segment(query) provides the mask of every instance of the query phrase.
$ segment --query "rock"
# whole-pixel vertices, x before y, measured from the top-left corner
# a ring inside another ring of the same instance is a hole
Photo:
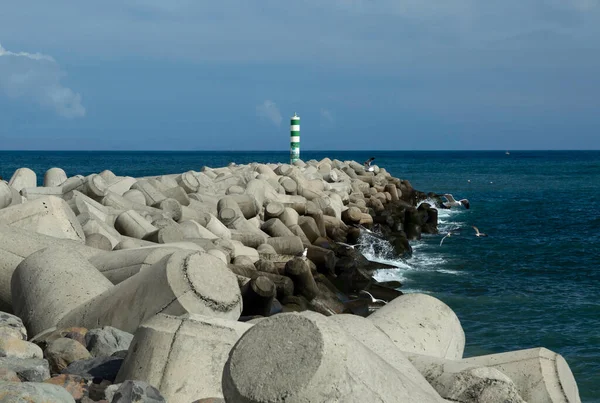
[[[10,369],[6,368],[0,368],[0,382],[4,381],[9,382],[21,382],[21,381],[16,372]]]
[[[24,340],[22,332],[19,329],[11,327],[0,327],[0,339],[6,339],[10,338]]]
[[[102,356],[111,356],[115,353],[121,351],[127,351],[133,338],[133,335],[110,326],[106,326],[100,329],[93,329],[88,332],[85,338],[87,344],[87,348],[93,356],[97,357]]]
[[[80,401],[83,397],[88,395],[89,383],[90,382],[79,376],[75,375],[61,374],[63,375],[58,375],[49,379],[43,382],[46,383],[56,385],[61,387],[65,389],[76,401]]]
[[[4,328],[8,328],[19,333],[22,340],[27,340],[27,332],[25,326],[20,318],[14,315],[4,312],[0,312],[0,332],[4,329]],[[4,336],[1,332],[0,335],[0,337]],[[10,334],[5,334],[7,336]]]
[[[213,397],[208,397],[210,398],[205,398],[193,401],[192,403],[226,403],[226,402],[223,398]]]
[[[84,346],[88,345],[87,344],[86,341],[86,336],[88,332],[88,329],[79,327],[72,327],[70,328],[66,328],[61,331],[61,335],[66,338],[72,339],[80,343]]]
[[[123,358],[111,357],[97,357],[91,359],[75,361],[68,366],[63,372],[65,374],[71,374],[78,375],[86,379],[95,379],[93,378],[104,379],[113,383],[123,362]]]
[[[50,364],[51,369],[53,373],[60,373],[72,363],[81,360],[85,360],[91,357],[90,353],[88,351],[82,344],[75,340],[67,338],[59,338],[50,342],[45,350],[45,354]]]
[[[0,358],[0,368],[8,369],[15,372],[21,380],[32,382],[42,382],[50,377],[49,365],[47,361],[43,359],[22,359],[11,357]]]
[[[142,381],[136,380],[127,380],[117,386],[112,396],[111,403],[166,403],[165,399],[156,388]]]
[[[20,383],[0,382],[0,403],[75,403],[73,397],[62,387],[50,384],[26,382]]]
[[[93,380],[89,387],[89,398],[94,401],[104,400],[106,393],[106,389],[112,385],[112,382],[105,380],[100,380],[97,384]]]
[[[28,358],[43,358],[43,353],[40,347],[32,343],[16,338],[0,338],[0,357],[11,357],[27,359]]]

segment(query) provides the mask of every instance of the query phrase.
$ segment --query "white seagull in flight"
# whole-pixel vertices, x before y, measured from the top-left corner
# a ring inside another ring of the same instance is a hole
[[[458,201],[457,202],[451,194],[444,194],[443,197],[446,198],[447,202],[442,203],[445,207],[449,208],[457,206],[462,206],[468,209],[470,208],[470,204],[468,200],[466,199],[462,199]]]
[[[484,233],[481,233],[477,227],[473,226],[472,227],[475,231],[476,232],[475,235],[477,237],[487,237],[488,235]]]

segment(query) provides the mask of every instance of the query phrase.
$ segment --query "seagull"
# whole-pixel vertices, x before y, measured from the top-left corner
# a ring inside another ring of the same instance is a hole
[[[366,161],[364,162],[364,166],[367,171],[372,172],[374,171],[374,167],[371,166],[371,162],[375,159],[375,157],[371,157]]]
[[[445,238],[449,237],[453,235],[460,235],[455,231],[450,231],[441,239],[440,246],[442,246],[442,244],[445,239]]]
[[[444,194],[443,197],[447,198],[447,202],[442,203],[444,207],[449,208],[456,206],[463,206],[467,209],[471,208],[470,207],[470,202],[466,199],[462,199],[458,201],[457,202],[451,194]]]
[[[368,235],[381,239],[385,240],[386,239],[382,236],[370,230],[362,225],[358,224],[353,226],[360,228],[358,229],[365,231]]]
[[[472,227],[475,231],[476,232],[475,235],[477,237],[487,237],[488,235],[484,233],[481,233],[477,227],[473,226]]]
[[[355,247],[364,245],[365,244],[359,243],[354,245],[346,244],[348,243],[339,242],[335,242],[338,244],[346,247],[347,248],[351,249],[355,249]]]
[[[381,299],[374,298],[372,294],[365,290],[360,290],[359,293],[359,298],[364,299],[370,299],[371,304],[372,303],[387,304],[387,302]]]

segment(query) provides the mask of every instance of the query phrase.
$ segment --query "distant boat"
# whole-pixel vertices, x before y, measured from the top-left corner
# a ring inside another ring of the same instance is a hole
[[[508,151],[505,152],[506,155],[510,155],[510,152]]]

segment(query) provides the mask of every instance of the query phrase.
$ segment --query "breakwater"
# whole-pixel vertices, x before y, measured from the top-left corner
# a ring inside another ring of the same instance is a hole
[[[218,394],[201,397],[195,389],[183,398],[224,397],[228,401],[279,401],[283,395],[310,401],[348,401],[351,391],[361,390],[360,399],[437,401],[443,396],[457,400],[464,391],[479,390],[478,399],[486,398],[480,387],[493,378],[494,389],[482,389],[520,402],[520,394],[528,401],[558,379],[571,395],[574,383],[560,356],[538,349],[461,361],[465,337],[457,317],[444,303],[425,295],[398,296],[394,289],[369,279],[375,267],[350,248],[335,242],[353,244],[361,238],[361,227],[382,226],[398,254],[410,254],[409,239],[418,239],[422,231],[435,232],[436,210],[424,205],[418,210],[415,203],[424,196],[403,181],[378,168],[366,173],[361,163],[324,160],[310,163],[234,166],[145,178],[118,177],[108,170],[85,177],[68,177],[60,168],[47,171],[44,187],[36,187],[37,177],[26,169],[17,172],[3,190],[6,252],[12,255],[6,266],[17,263],[8,288],[3,278],[3,302],[23,319],[34,340],[53,342],[72,326],[110,326],[136,335],[115,382],[143,378],[170,398],[200,368],[188,367],[186,371],[157,367],[157,351],[166,352],[169,365],[197,365],[218,356],[226,359],[208,372],[214,383],[199,386]],[[544,389],[534,391],[517,375],[536,363],[549,364],[557,379],[538,378]],[[373,372],[356,384],[338,374],[361,374],[365,366]],[[307,386],[317,386],[326,381],[325,395],[303,395]],[[446,360],[452,360],[452,368],[439,379],[431,376],[431,369],[446,367]],[[392,301],[376,310],[375,302],[359,295],[365,288],[374,298]],[[256,397],[257,389],[272,380],[269,396]],[[253,351],[263,351],[270,358],[258,366]],[[339,314],[345,312],[365,315],[375,310],[366,320]],[[317,314],[281,314],[277,312],[310,310]],[[79,291],[61,299],[60,288]],[[58,289],[44,299],[48,282]],[[212,345],[211,355],[207,355],[198,345]],[[271,376],[274,368],[285,368],[281,376]],[[281,340],[298,340],[291,348]],[[193,354],[195,364],[184,359]],[[342,363],[348,355],[354,362]],[[392,382],[382,386],[383,378]]]

